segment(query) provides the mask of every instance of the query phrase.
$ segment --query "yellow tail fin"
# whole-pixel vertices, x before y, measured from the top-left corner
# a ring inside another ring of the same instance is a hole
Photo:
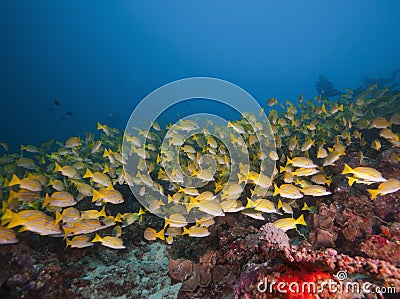
[[[297,217],[299,218],[295,220],[296,224],[300,224],[306,226],[307,224],[304,219],[304,215],[303,214],[299,217]]]
[[[12,186],[21,184],[21,181],[14,173],[11,180],[8,184],[8,186]]]
[[[23,225],[25,221],[24,220],[22,217],[15,213],[12,213],[12,217],[10,222],[8,223],[7,228],[12,228],[18,226]]]
[[[348,165],[345,163],[344,165],[344,169],[341,174],[344,174],[353,173],[353,169]]]
[[[157,232],[156,237],[162,240],[165,240],[164,231],[164,229],[160,230],[162,231]]]
[[[57,172],[62,170],[62,168],[56,161],[55,163],[55,167],[53,172]]]
[[[273,196],[275,196],[279,194],[280,190],[278,186],[274,183],[274,191]]]
[[[93,195],[92,202],[95,202],[103,197],[103,195],[99,192],[97,190],[93,189]]]
[[[101,242],[102,240],[102,239],[96,232],[94,239],[90,242]]]
[[[377,189],[367,189],[367,191],[371,194],[371,198],[372,200],[376,198],[376,197],[379,193],[379,190]]]
[[[42,205],[42,208],[46,207],[50,202],[51,200],[50,195],[49,197],[48,193],[46,193],[45,200]]]
[[[99,213],[99,216],[106,217],[107,216],[105,212],[105,206],[103,206],[103,207]]]
[[[352,177],[348,177],[348,182],[349,186],[352,186],[356,180],[356,179]]]
[[[93,173],[90,171],[91,170],[87,168],[87,169],[83,177],[84,178],[88,178],[93,177]]]

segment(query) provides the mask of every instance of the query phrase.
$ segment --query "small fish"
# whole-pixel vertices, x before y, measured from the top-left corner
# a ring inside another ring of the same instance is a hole
[[[108,175],[101,172],[96,172],[92,173],[88,167],[83,177],[84,178],[91,178],[92,181],[101,185],[105,187],[107,187],[112,184],[110,177]]]
[[[40,152],[39,148],[33,145],[25,145],[27,146],[21,145],[21,151],[24,151],[32,153],[38,153]]]
[[[37,165],[36,164],[31,158],[21,157],[16,161],[16,165],[23,168],[31,170],[33,170],[35,169]]]
[[[69,111],[68,111],[65,113],[69,116],[72,116],[73,114],[73,112]]]
[[[275,183],[274,185],[274,191],[273,196],[279,195],[286,198],[295,199],[302,198],[303,196],[299,188],[291,184],[283,184],[280,186],[278,187]]]
[[[91,241],[91,240],[90,236],[86,235],[79,235],[77,236],[76,236],[71,239],[67,239],[66,242],[66,247],[70,246],[72,248],[84,248],[89,247],[94,245]]]
[[[301,190],[301,191],[304,195],[317,196],[324,196],[332,194],[331,192],[324,187],[319,185],[310,185],[308,186],[303,186]]]
[[[352,174],[357,178],[368,181],[375,182],[385,182],[386,180],[387,179],[383,178],[381,173],[375,169],[367,167],[358,167],[354,169],[353,169],[348,165],[345,162],[344,167],[344,169],[341,174]]]
[[[293,175],[294,176],[311,176],[320,172],[321,171],[315,168],[300,168],[294,171],[289,173]]]
[[[292,229],[296,229],[296,227],[298,224],[306,226],[307,224],[304,219],[304,215],[302,214],[301,216],[296,219],[292,217],[288,218],[284,218],[276,220],[273,224],[275,225],[275,227],[279,228],[285,231]]]
[[[18,226],[22,226],[21,231],[26,231],[26,230],[37,233],[41,235],[58,235],[62,233],[62,232],[59,226],[54,225],[55,219],[49,216],[43,212],[36,210],[24,210],[17,213],[12,213],[12,217],[11,221],[7,225],[8,228],[12,228]]]
[[[14,244],[18,242],[15,231],[10,228],[4,227],[5,226],[0,226],[0,245],[9,244]]]
[[[304,157],[295,157],[291,159],[288,156],[286,165],[291,165],[295,167],[308,168],[315,168],[319,166],[315,164],[314,163],[311,159]]]
[[[281,202],[283,201],[280,199],[278,201],[278,210],[282,208],[282,210],[286,213],[292,214],[293,216],[293,210],[291,206],[289,206],[291,205],[285,202]]]
[[[391,124],[383,117],[375,117],[377,118],[373,119],[369,128],[374,128],[381,129],[390,127]]]
[[[378,195],[384,195],[396,192],[399,190],[400,190],[400,180],[391,178],[385,182],[381,183],[378,187],[378,189],[367,189],[367,190],[371,195],[371,199],[373,199]]]
[[[56,214],[55,225],[56,225],[62,221],[65,225],[65,223],[69,224],[73,224],[81,219],[81,214],[79,210],[73,207],[70,207],[63,210],[62,213],[58,212],[56,212]]]
[[[371,148],[377,150],[375,151],[379,151],[381,148],[381,144],[379,140],[378,139],[374,139],[376,140],[373,140],[371,144]]]
[[[31,191],[42,191],[42,187],[41,183],[37,179],[27,178],[19,179],[14,173],[11,180],[8,184],[8,186],[10,186],[19,185],[21,189],[22,188]]]
[[[272,98],[269,98],[267,102],[267,106],[274,106],[274,105],[278,104],[278,100],[276,98],[270,97]]]
[[[171,214],[169,218],[167,217],[165,217],[165,223],[164,228],[168,226],[173,227],[183,227],[187,225],[187,223],[186,219],[183,215],[179,214]]]
[[[124,245],[122,240],[118,238],[113,236],[109,236],[101,237],[97,234],[96,234],[94,239],[90,242],[99,242],[104,246],[114,249],[125,249],[126,247]]]
[[[106,224],[101,221],[97,219],[81,219],[72,226],[64,226],[62,227],[64,231],[64,235],[65,239],[68,236],[73,236],[83,234],[88,234],[108,227],[113,225],[113,222]]]
[[[64,147],[67,148],[72,149],[82,145],[82,143],[79,137],[73,136],[69,138],[65,141]]]
[[[224,213],[222,209],[218,203],[212,200],[211,201],[207,201],[203,202],[198,205],[198,209],[203,212],[213,216],[224,216]]]
[[[60,105],[60,101],[55,99],[54,98],[53,103],[54,105],[59,106]]]
[[[77,202],[74,197],[73,195],[68,192],[64,191],[56,191],[49,196],[46,192],[45,200],[43,203],[42,208],[47,207],[45,206],[49,205],[53,207],[68,207],[77,204]]]
[[[185,227],[183,229],[182,235],[186,235],[186,234],[192,237],[205,237],[209,235],[210,235],[210,233],[206,227],[191,226],[189,229]]]
[[[93,188],[93,193],[92,202],[100,201],[115,204],[119,204],[124,202],[123,196],[122,195],[119,191],[114,189],[111,184],[108,188],[102,188],[98,191],[94,189]]]
[[[241,213],[254,219],[261,220],[265,220],[265,219],[262,214],[262,212],[256,211],[250,209],[246,209],[246,210],[241,211]]]
[[[277,208],[276,210],[275,204],[271,201],[267,199],[260,199],[253,201],[249,198],[247,198],[247,202],[246,209],[253,208],[255,208],[253,209],[260,212],[271,213],[278,213]]]
[[[56,161],[55,164],[54,172],[61,172],[62,175],[72,179],[80,179],[81,177],[77,169],[71,166],[65,166],[61,167]]]
[[[103,207],[100,211],[96,210],[86,210],[80,211],[81,213],[81,219],[98,219],[101,217],[105,217],[107,216],[105,212],[105,206],[103,206]]]
[[[165,238],[164,233],[164,229],[158,232],[154,229],[150,227],[147,227],[144,232],[144,238],[149,241],[153,241],[157,239],[158,238],[162,240],[166,239]]]

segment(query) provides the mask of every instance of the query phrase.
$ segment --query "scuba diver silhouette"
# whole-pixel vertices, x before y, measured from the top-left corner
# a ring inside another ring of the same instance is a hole
[[[319,81],[315,84],[316,89],[318,93],[319,94],[326,98],[327,98],[339,95],[342,93],[334,87],[333,83],[328,80],[324,75],[320,75],[319,77]]]
[[[381,87],[385,86],[394,81],[398,72],[400,72],[400,68],[398,68],[394,70],[390,78],[385,78],[378,76],[364,75],[362,78],[362,83],[364,88],[366,88],[372,84],[373,84],[377,83],[379,87]],[[395,85],[399,84],[398,82],[397,84],[393,84]]]

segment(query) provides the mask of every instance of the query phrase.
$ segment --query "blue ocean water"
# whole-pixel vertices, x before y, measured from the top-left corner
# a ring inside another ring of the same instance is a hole
[[[317,95],[314,85],[320,74],[324,74],[339,89],[359,87],[363,74],[389,77],[394,69],[400,66],[400,32],[400,1],[357,0],[353,1],[254,1],[247,3],[240,1],[151,1],[24,1],[2,0],[0,4],[0,87],[1,109],[0,141],[7,142],[13,149],[22,144],[39,144],[53,138],[63,141],[71,135],[83,135],[83,131],[95,131],[97,120],[123,129],[136,104],[151,91],[169,82],[187,77],[204,76],[224,79],[242,87],[264,106],[268,97],[275,97],[280,101],[295,100],[302,92],[307,99]],[[188,112],[184,106],[170,113],[171,118]]]

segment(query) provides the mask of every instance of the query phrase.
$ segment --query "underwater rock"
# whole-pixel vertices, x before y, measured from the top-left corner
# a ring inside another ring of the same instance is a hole
[[[180,281],[184,281],[192,272],[193,270],[193,266],[191,261],[190,260],[178,259],[179,260],[170,259],[169,266],[168,265],[169,270],[169,274],[172,278]]]

